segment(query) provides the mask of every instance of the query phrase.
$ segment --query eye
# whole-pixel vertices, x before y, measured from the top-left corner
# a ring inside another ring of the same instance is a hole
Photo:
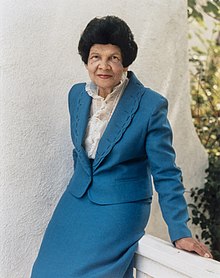
[[[114,55],[114,56],[111,57],[111,61],[115,63],[116,63],[120,62],[120,58],[119,57]]]
[[[99,60],[99,56],[94,54],[95,55],[91,55],[89,59],[94,62]]]

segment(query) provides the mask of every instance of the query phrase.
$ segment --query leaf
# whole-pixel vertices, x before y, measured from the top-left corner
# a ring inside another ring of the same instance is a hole
[[[192,49],[193,51],[200,55],[207,55],[205,54],[207,53],[202,50],[197,46],[193,46]]]
[[[192,204],[188,204],[188,207],[194,209],[198,208],[195,206],[197,205]]]
[[[203,188],[198,190],[198,195],[200,195],[204,193],[204,189]]]
[[[193,224],[198,225],[200,221],[199,218],[195,217],[197,218],[193,218],[192,223]]]
[[[196,5],[196,0],[188,0],[188,6],[192,8],[194,8]]]
[[[206,6],[203,5],[202,8],[204,11],[205,12],[209,14],[210,13],[212,13],[216,16],[218,16],[219,12],[219,10],[217,6],[209,1],[208,1]]]
[[[201,229],[203,230],[207,228],[207,227],[206,223],[202,222],[200,224]]]
[[[203,17],[202,13],[201,13],[194,9],[191,14],[192,17],[195,18],[195,19],[201,26],[203,23]]]
[[[210,236],[209,232],[205,231],[203,231],[201,235],[202,239],[205,239],[206,240],[210,238]]]
[[[192,215],[195,216],[199,215],[198,214],[198,210],[197,209],[193,209],[192,211]]]

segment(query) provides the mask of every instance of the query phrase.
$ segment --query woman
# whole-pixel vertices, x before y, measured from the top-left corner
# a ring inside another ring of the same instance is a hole
[[[137,53],[137,47],[130,29],[124,21],[114,16],[108,16],[101,18],[95,18],[89,22],[80,39],[78,49],[92,82],[77,84],[73,86],[69,94],[69,108],[71,120],[71,133],[74,146],[73,154],[74,162],[74,174],[55,211],[46,231],[39,254],[33,269],[31,278],[65,278],[69,277],[82,278],[112,278],[133,277],[132,260],[139,240],[144,234],[144,230],[149,218],[152,193],[151,174],[153,178],[155,187],[159,195],[159,201],[163,215],[168,227],[171,240],[178,248],[196,252],[202,256],[211,257],[209,250],[201,243],[193,239],[186,223],[188,220],[187,207],[183,196],[184,190],[181,180],[181,172],[175,164],[175,154],[172,147],[172,134],[167,117],[167,100],[156,92],[144,87],[132,72],[128,71],[129,65],[135,60]]]

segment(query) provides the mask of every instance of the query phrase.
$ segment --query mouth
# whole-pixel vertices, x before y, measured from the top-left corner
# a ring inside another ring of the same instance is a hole
[[[108,79],[112,77],[112,75],[104,74],[98,74],[97,76],[102,79]]]

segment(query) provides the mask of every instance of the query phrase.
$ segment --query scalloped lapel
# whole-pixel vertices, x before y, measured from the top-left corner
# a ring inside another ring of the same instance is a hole
[[[132,72],[129,72],[130,77],[129,82],[121,98],[118,103],[112,116],[99,142],[99,143],[95,159],[93,164],[94,170],[98,167],[105,157],[107,156],[114,146],[121,138],[129,125],[139,106],[140,100],[144,92],[144,87]]]
[[[91,164],[85,150],[83,146],[83,141],[85,134],[86,129],[88,122],[90,111],[91,102],[92,98],[88,95],[84,88],[83,89],[79,94],[76,110],[76,115],[74,125],[75,137],[76,141],[75,142],[75,146],[78,151],[79,158],[86,172],[90,175],[91,175]]]

